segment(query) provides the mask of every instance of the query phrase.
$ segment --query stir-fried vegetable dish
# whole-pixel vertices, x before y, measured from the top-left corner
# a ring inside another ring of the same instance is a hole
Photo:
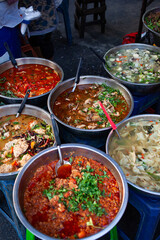
[[[148,27],[149,28],[152,30],[153,30],[158,33],[160,33],[160,9],[158,12],[158,10],[156,11],[151,12],[153,11],[151,11],[145,19],[145,23]]]
[[[128,180],[137,185],[141,187],[151,191],[160,192],[160,121],[154,121],[141,120],[139,121],[132,121],[127,123],[125,127],[118,130],[122,138],[121,140],[116,137],[114,137],[110,143],[109,154],[119,163],[123,170]]]
[[[17,119],[15,115],[11,115],[5,116],[0,118],[0,173],[5,173],[17,171],[21,169],[29,159],[37,153],[44,149],[53,145],[54,143],[54,137],[52,133],[52,129],[50,125],[38,118],[33,116],[21,114]]]
[[[56,177],[55,170],[56,160],[46,165],[42,166],[38,168],[29,182],[24,194],[24,213],[31,225],[41,232],[52,237],[63,239],[74,239],[86,237],[96,233],[101,230],[102,230],[114,219],[118,212],[121,204],[120,197],[120,193],[117,181],[113,175],[107,167],[97,161],[81,156],[74,156],[71,154],[70,158],[65,158],[65,160],[70,161],[72,167],[70,176],[66,178],[60,178]]]
[[[139,83],[148,84],[160,82],[160,53],[145,49],[140,49],[137,48],[133,49],[121,49],[117,51],[116,52],[106,56],[106,66],[110,73],[112,74],[119,79],[133,83]]]
[[[54,114],[62,121],[67,124],[74,127],[78,128],[87,129],[94,129],[110,127],[110,124],[99,104],[99,100],[102,102],[106,110],[114,122],[117,123],[119,122],[127,116],[129,112],[129,107],[127,102],[124,97],[120,91],[104,84],[98,85],[100,84],[86,84],[82,85],[78,85],[73,93],[70,88],[66,90],[58,96],[54,104],[53,109]]]
[[[19,64],[18,69],[14,68],[14,67],[7,70],[0,74],[0,93],[5,96],[9,97],[18,98],[22,98],[24,97],[27,90],[28,89],[30,89],[30,93],[29,97],[34,97],[48,92],[54,88],[60,80],[60,77],[57,72],[53,69],[49,67],[43,65],[37,64],[23,64],[25,65],[20,65]]]

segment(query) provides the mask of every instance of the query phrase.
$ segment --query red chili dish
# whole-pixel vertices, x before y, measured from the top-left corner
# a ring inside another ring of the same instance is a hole
[[[24,64],[19,66],[18,65],[18,69],[14,68],[11,68],[1,73],[0,78],[0,88],[1,94],[10,97],[18,98],[22,98],[24,97],[27,90],[28,89],[30,89],[30,97],[38,96],[47,92],[48,92],[54,88],[60,80],[60,77],[57,72],[53,69],[47,66],[38,64]]]
[[[120,192],[118,184],[115,178],[109,169],[105,166],[97,161],[81,156],[72,156],[64,160],[70,161],[72,167],[70,176],[66,178],[58,178],[55,173],[55,166],[58,161],[54,161],[46,165],[44,165],[38,168],[25,189],[23,210],[26,217],[32,226],[42,233],[52,237],[63,239],[76,239],[86,237],[94,234],[100,231],[110,224],[117,214],[120,208],[121,203],[120,198]]]

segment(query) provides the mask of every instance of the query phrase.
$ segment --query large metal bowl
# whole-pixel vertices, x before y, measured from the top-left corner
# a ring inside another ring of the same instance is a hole
[[[117,130],[119,130],[123,127],[129,122],[133,121],[148,120],[155,120],[160,121],[160,115],[152,114],[141,114],[143,115],[138,115],[131,117],[127,119],[123,122],[117,125]],[[127,180],[130,186],[132,187],[141,194],[145,196],[151,197],[154,198],[160,198],[160,192],[156,192],[145,189],[135,184],[128,180]],[[112,130],[109,134],[107,138],[106,145],[106,153],[109,154],[110,154],[110,147],[112,146],[112,142],[115,136],[116,138],[116,132]]]
[[[153,93],[153,92],[160,91],[160,81],[157,83],[146,84],[142,83],[134,83],[123,80],[119,78],[118,78],[110,72],[107,68],[105,64],[103,64],[104,69],[105,69],[110,76],[117,81],[125,86],[130,90],[133,95],[137,96],[141,96]],[[117,46],[112,48],[106,52],[103,58],[106,59],[106,57],[111,56],[109,55],[115,53],[118,51],[122,49],[133,49],[137,48],[142,49],[147,49],[155,52],[159,52],[160,54],[160,48],[150,45],[137,43],[133,43],[131,44],[126,44]]]
[[[157,32],[148,27],[148,26],[145,21],[146,17],[148,17],[150,13],[153,13],[160,12],[160,7],[155,7],[157,8],[150,9],[143,14],[142,19],[144,25],[147,29],[148,31],[152,33],[153,37],[153,42],[158,46],[160,46],[160,33]]]
[[[70,142],[87,144],[88,145],[99,148],[105,145],[106,139],[108,134],[111,129],[111,127],[106,128],[89,130],[90,129],[79,129],[68,125],[63,122],[55,116],[56,121],[58,122],[60,133],[60,135],[64,141],[65,142]],[[119,83],[112,79],[96,76],[81,76],[80,79],[79,85],[88,84],[96,84],[94,83],[100,84],[105,83],[109,86],[120,90],[127,102],[129,106],[129,112],[125,119],[129,117],[133,111],[134,101],[131,94],[130,93],[127,88]],[[54,88],[49,95],[48,99],[48,103],[47,103],[50,113],[54,113],[53,108],[54,103],[58,96],[64,91],[68,89],[73,86],[74,82],[74,78],[72,78],[61,83]]]
[[[46,111],[36,106],[28,105],[26,104],[23,110],[22,114],[25,114],[37,117],[45,121],[47,124],[52,125],[51,119],[50,118],[50,114]],[[14,114],[16,114],[20,106],[20,104],[11,104],[9,105],[5,105],[0,107],[0,117],[6,116]],[[0,173],[0,180],[8,180],[15,179],[19,171],[15,172],[5,173]]]
[[[46,59],[40,58],[30,57],[26,57],[24,58],[20,58],[16,59],[18,67],[19,65],[28,64],[38,64],[43,65],[49,67],[53,69],[58,73],[60,78],[60,82],[63,80],[64,76],[64,74],[62,68],[57,64],[56,63]],[[49,90],[49,92],[42,94],[38,96],[33,97],[29,97],[27,101],[27,104],[32,104],[38,106],[45,106],[47,102],[47,98],[50,92]],[[0,94],[0,101],[1,101],[6,104],[14,104],[21,103],[23,99],[21,98],[14,98],[5,96]],[[0,74],[9,69],[13,67],[11,61],[8,61],[0,65]],[[23,82],[22,83],[23,85]]]
[[[101,231],[89,237],[83,238],[83,240],[89,240],[93,239],[95,240],[99,238],[109,232],[120,220],[126,208],[128,200],[128,188],[126,180],[124,174],[119,166],[111,157],[107,155],[103,152],[92,147],[80,144],[61,144],[62,156],[67,157],[72,154],[76,156],[85,156],[94,159],[103,164],[112,172],[118,183],[120,191],[120,195],[121,205],[118,213],[113,221]],[[24,226],[31,232],[36,236],[41,239],[48,240],[54,240],[55,238],[43,234],[37,230],[29,223],[24,214],[23,210],[24,192],[29,181],[33,176],[37,168],[45,164],[47,164],[58,159],[58,154],[57,147],[52,147],[54,148],[47,149],[39,153],[35,156],[25,165],[16,178],[13,190],[13,201],[15,210],[17,215]]]

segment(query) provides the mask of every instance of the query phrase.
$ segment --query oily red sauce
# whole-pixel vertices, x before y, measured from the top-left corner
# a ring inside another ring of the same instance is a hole
[[[36,229],[45,234],[52,237],[64,239],[74,239],[86,237],[92,235],[105,228],[116,216],[121,206],[120,193],[117,181],[111,172],[107,167],[95,160],[87,158],[83,156],[73,156],[72,152],[72,156],[66,160],[71,162],[71,172],[70,176],[64,179],[56,176],[55,171],[55,166],[58,161],[54,161],[37,169],[34,175],[29,182],[24,194],[24,206],[23,204],[24,213],[27,219]]]
[[[100,100],[108,113],[115,124],[123,120],[128,114],[130,109],[128,104],[126,100],[119,90],[114,89],[109,86],[105,84],[97,85],[99,84],[85,84],[77,86],[74,92],[71,92],[71,89],[67,89],[58,96],[54,103],[52,110],[57,117],[63,122],[69,125],[77,128],[88,129],[96,129],[101,128],[110,127],[110,123],[109,123],[107,118],[103,112],[103,111],[99,105],[99,100]]]
[[[58,168],[57,174],[59,178],[66,178],[70,176],[71,172],[71,165],[67,164],[65,164],[61,166]]]
[[[18,69],[14,68],[11,68],[1,73],[0,78],[0,88],[1,94],[10,97],[15,97],[22,98],[24,97],[27,90],[28,89],[30,89],[30,97],[38,96],[47,92],[54,88],[59,81],[60,81],[60,77],[57,72],[53,69],[49,67],[43,65],[37,64],[26,64],[18,66]]]

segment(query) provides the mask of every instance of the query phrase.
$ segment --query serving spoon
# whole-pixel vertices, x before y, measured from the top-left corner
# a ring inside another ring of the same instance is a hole
[[[71,172],[71,164],[67,161],[64,160],[62,156],[61,147],[61,140],[60,142],[58,127],[55,120],[54,115],[55,114],[51,114],[52,125],[53,129],[56,142],[59,158],[59,161],[56,163],[55,170],[57,177],[64,178],[66,178],[70,176]]]
[[[106,64],[106,62],[94,49],[90,47],[89,49],[98,57],[103,64]]]
[[[29,96],[30,92],[29,88],[26,92],[25,96],[22,101],[20,106],[16,115],[16,118],[19,117],[19,116],[23,110],[26,102]]]
[[[108,114],[101,101],[99,101],[99,104],[106,116],[111,125],[112,129],[115,130],[119,138],[121,138],[121,137],[117,129],[117,127],[114,123],[110,117],[110,115]]]
[[[4,45],[8,53],[13,66],[18,69],[18,66],[16,61],[7,43],[8,42],[4,42]]]
[[[73,88],[71,92],[74,92],[78,83],[79,83],[80,77],[80,73],[82,62],[82,58],[80,58],[78,66],[76,75],[74,84]]]

